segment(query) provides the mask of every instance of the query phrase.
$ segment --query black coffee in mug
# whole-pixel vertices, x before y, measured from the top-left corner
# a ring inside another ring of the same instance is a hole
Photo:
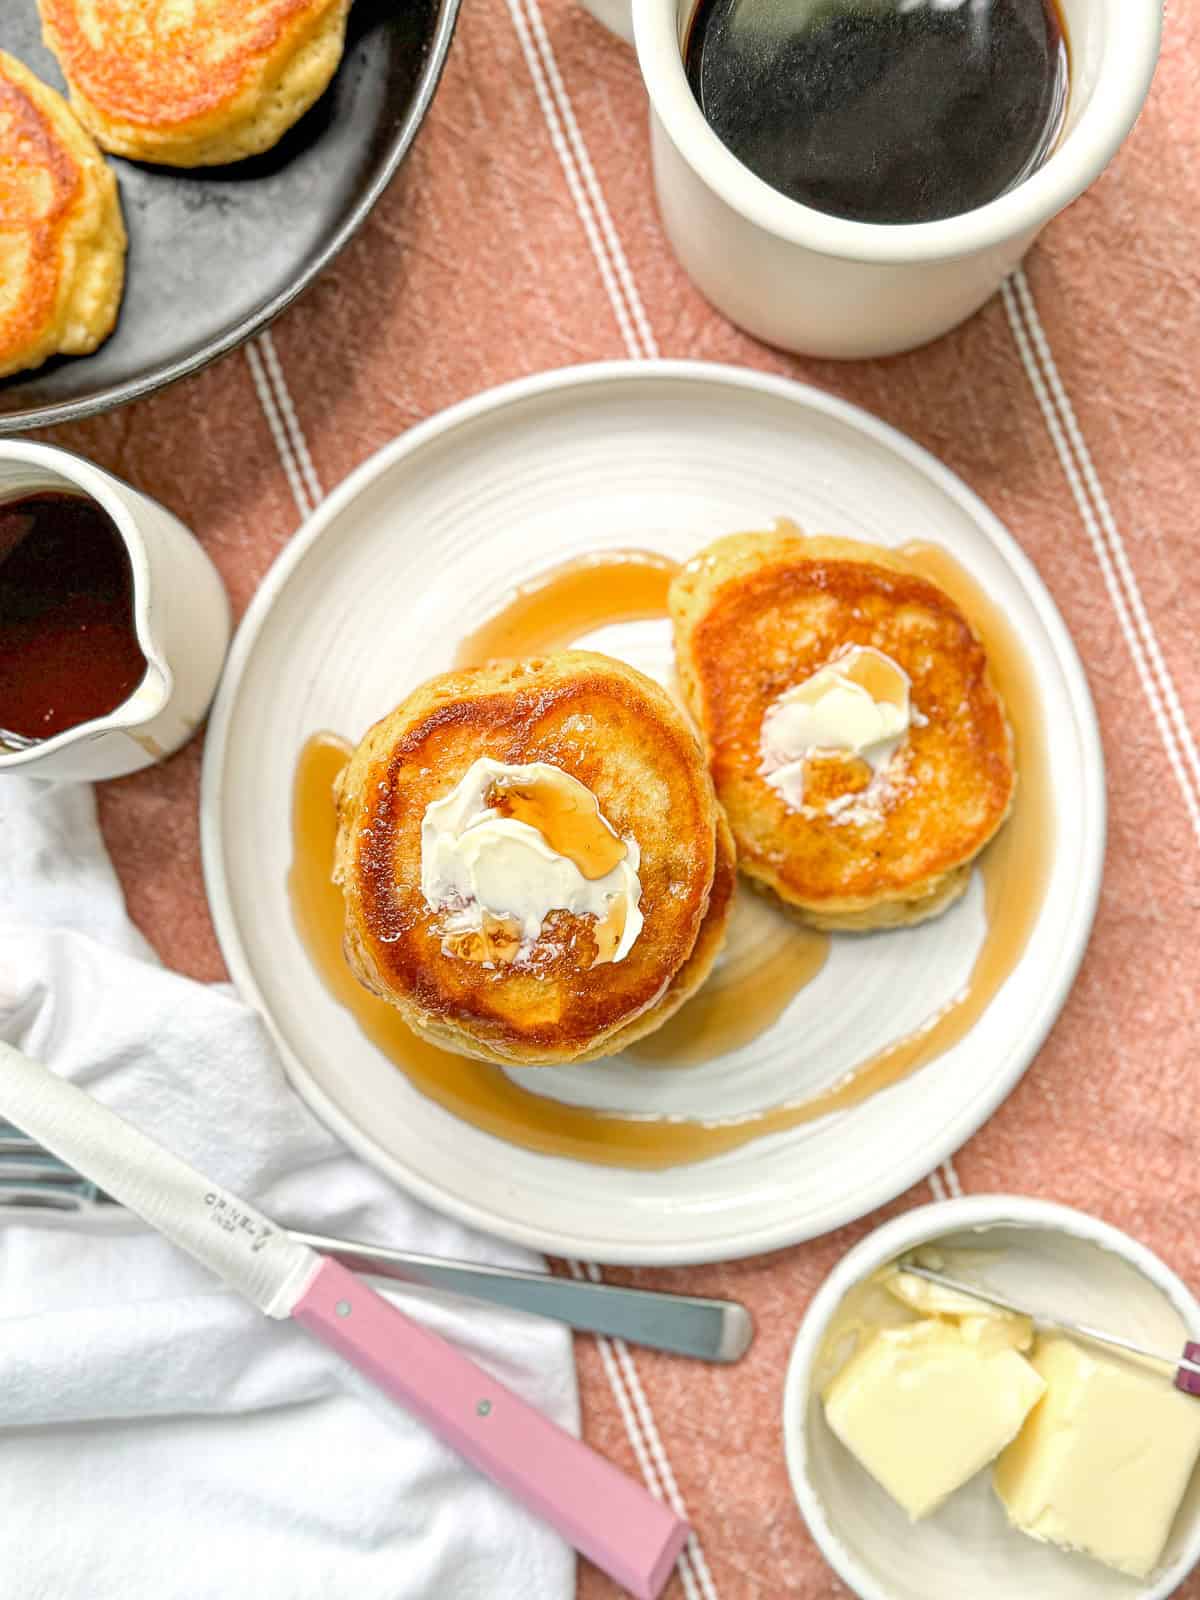
[[[1047,158],[1062,128],[1068,91],[1068,44],[1056,0],[699,0],[685,44],[685,67],[694,94],[710,126],[743,164],[782,194],[829,214],[867,223],[898,224],[926,222],[970,212],[1019,184]]]

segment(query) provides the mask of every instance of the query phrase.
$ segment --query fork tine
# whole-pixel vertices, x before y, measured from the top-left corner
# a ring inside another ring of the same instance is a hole
[[[112,1209],[115,1203],[94,1184],[40,1146],[20,1129],[0,1117],[0,1209],[35,1208],[65,1211],[81,1211],[97,1205]]]
[[[21,1132],[6,1123],[0,1123],[0,1206],[8,1208],[38,1206],[62,1210],[77,1210],[98,1202],[111,1204],[90,1180],[84,1178]]]
[[[9,1187],[6,1183],[0,1182],[0,1214],[9,1209],[27,1209],[52,1211],[66,1213],[83,1211],[88,1205],[87,1197],[76,1192],[39,1185],[28,1188],[17,1186]]]
[[[20,1156],[0,1160],[0,1184],[20,1181],[29,1185],[43,1184],[49,1187],[86,1185],[89,1181],[64,1166],[39,1161],[34,1157]]]
[[[56,1160],[49,1153],[43,1150],[28,1136],[6,1124],[0,1123],[0,1155],[17,1154],[34,1154],[42,1156],[49,1160]]]
[[[0,1173],[9,1169],[10,1162],[15,1160],[21,1165],[26,1165],[50,1172],[63,1173],[77,1176],[70,1167],[26,1135],[7,1124],[0,1123]]]
[[[0,1156],[15,1156],[66,1171],[73,1171],[62,1160],[41,1146],[32,1137],[0,1118]]]
[[[48,1151],[23,1136],[19,1139],[0,1139],[0,1206],[37,1205],[39,1197],[45,1197],[45,1205],[64,1210],[80,1210],[80,1206],[108,1200],[89,1178],[84,1178]]]
[[[50,1177],[78,1177],[79,1175],[59,1160],[31,1144],[9,1147],[0,1140],[0,1176],[15,1170],[36,1174],[45,1174]]]

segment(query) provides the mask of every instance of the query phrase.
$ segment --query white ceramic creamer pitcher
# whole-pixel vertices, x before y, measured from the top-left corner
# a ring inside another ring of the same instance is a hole
[[[132,626],[146,663],[144,675],[129,697],[109,713],[16,749],[0,743],[0,781],[9,772],[40,778],[94,780],[123,776],[165,758],[188,740],[202,721],[213,696],[229,640],[231,623],[229,602],[215,567],[188,529],[163,507],[75,454],[37,443],[0,441],[0,503],[45,491],[84,495],[109,517],[124,544],[132,572]]]

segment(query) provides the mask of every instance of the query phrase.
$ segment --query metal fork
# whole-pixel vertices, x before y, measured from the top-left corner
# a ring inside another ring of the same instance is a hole
[[[0,1209],[14,1208],[72,1212],[82,1212],[110,1204],[94,1184],[75,1173],[10,1124],[0,1120]]]
[[[579,1331],[607,1335],[677,1354],[720,1363],[737,1361],[754,1338],[751,1314],[737,1302],[559,1278],[548,1274],[473,1264],[292,1230],[294,1237],[359,1272],[444,1291],[559,1321]],[[113,1219],[127,1214],[92,1184],[10,1125],[0,1120],[0,1220],[47,1219],[53,1213]]]

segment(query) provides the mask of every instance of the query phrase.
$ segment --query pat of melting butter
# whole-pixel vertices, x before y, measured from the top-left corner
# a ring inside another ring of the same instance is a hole
[[[838,1373],[824,1395],[825,1416],[832,1430],[871,1475],[915,1521],[930,1515],[1012,1441],[1044,1392],[1045,1384],[1022,1354],[1002,1344],[994,1347],[973,1341],[954,1322],[929,1317],[906,1326],[881,1329]]]
[[[1200,1401],[1179,1393],[1165,1377],[1059,1336],[1044,1336],[1036,1343],[1031,1364],[1046,1387],[1045,1396],[996,1463],[992,1481],[1013,1525],[1034,1538],[1089,1555],[1132,1577],[1145,1578],[1159,1563],[1173,1522],[1200,1453]]]
[[[875,778],[886,767],[915,719],[911,701],[911,681],[902,668],[888,656],[872,647],[852,647],[777,698],[764,715],[760,737],[760,772],[790,807],[800,809],[804,802],[805,769],[812,760],[856,757],[866,762]]]
[[[486,757],[476,760],[448,795],[428,805],[422,821],[421,891],[429,908],[445,912],[443,950],[488,965],[518,961],[538,943],[545,918],[555,909],[596,920],[596,963],[624,960],[642,930],[639,846],[633,838],[622,839],[603,816],[593,793],[573,776],[548,763],[505,764]]]

